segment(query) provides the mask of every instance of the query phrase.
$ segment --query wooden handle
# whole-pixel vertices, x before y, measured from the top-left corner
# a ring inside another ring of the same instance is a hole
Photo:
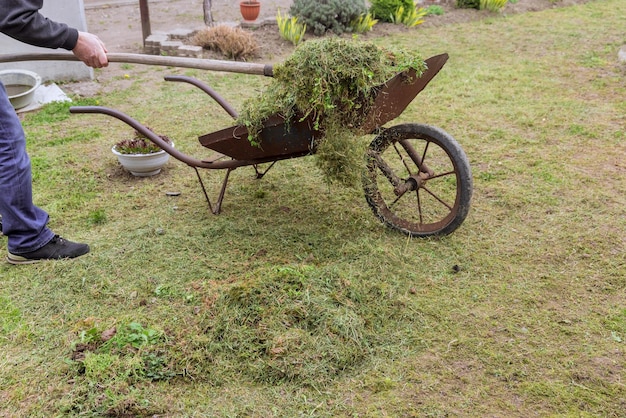
[[[218,60],[177,57],[150,55],[123,53],[109,53],[107,55],[109,62],[167,66],[239,73],[270,76],[273,74],[272,66],[268,64],[263,64]],[[0,63],[26,61],[78,61],[77,57],[70,53],[58,53],[32,53],[0,54]]]

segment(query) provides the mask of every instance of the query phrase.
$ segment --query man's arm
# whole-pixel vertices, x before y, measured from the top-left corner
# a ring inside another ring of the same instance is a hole
[[[0,32],[25,43],[36,46],[55,49],[60,48],[71,50],[75,48],[79,37],[78,30],[68,27],[68,25],[50,20],[39,13],[39,9],[43,6],[43,0],[0,0]]]
[[[96,68],[108,66],[107,50],[103,42],[95,35],[72,28],[65,24],[53,21],[41,15],[39,11],[43,4],[43,0],[0,0],[0,31],[13,38],[31,45],[55,49],[60,48],[70,50],[82,61],[87,65]]]

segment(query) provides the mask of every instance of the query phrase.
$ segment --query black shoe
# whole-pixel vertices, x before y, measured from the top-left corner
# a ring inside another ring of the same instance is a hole
[[[55,235],[52,240],[41,248],[31,252],[20,254],[13,254],[9,252],[6,259],[10,264],[30,264],[45,260],[50,260],[79,257],[89,252],[90,248],[87,244],[75,243],[67,240],[57,235]]]

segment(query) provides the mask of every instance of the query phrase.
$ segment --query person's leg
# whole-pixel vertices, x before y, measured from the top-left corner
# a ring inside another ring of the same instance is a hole
[[[19,119],[9,101],[4,86],[0,85],[0,213],[2,217],[3,234],[8,236],[8,248],[10,253],[23,253],[37,250],[49,242],[55,234],[46,227],[49,215],[32,203],[32,182],[30,161],[26,151],[26,146],[24,132]]]
[[[30,160],[26,152],[25,136],[21,123],[8,99],[4,86],[0,82],[0,214],[2,221],[2,233],[8,237],[8,252],[7,261],[14,264],[24,264],[46,259],[72,258],[88,253],[90,248],[85,244],[78,244],[63,239],[55,235],[46,225],[48,221],[48,213],[34,205],[32,201],[32,181]]]

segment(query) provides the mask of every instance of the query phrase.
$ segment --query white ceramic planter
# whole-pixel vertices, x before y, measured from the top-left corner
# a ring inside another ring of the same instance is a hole
[[[162,150],[155,153],[145,154],[120,154],[113,146],[112,150],[113,154],[117,156],[118,160],[127,171],[136,176],[143,177],[152,176],[158,174],[169,159],[169,154]]]

